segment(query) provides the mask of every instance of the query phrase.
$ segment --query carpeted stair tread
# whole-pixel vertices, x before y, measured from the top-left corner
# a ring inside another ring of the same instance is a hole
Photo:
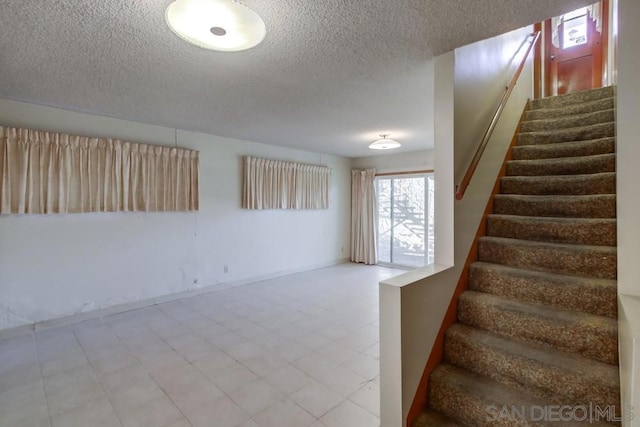
[[[616,194],[578,195],[531,195],[509,194],[496,194],[494,198],[494,212],[497,214],[551,217],[609,218],[616,218]]]
[[[444,337],[444,361],[429,375],[428,388],[429,408],[413,426],[555,426],[557,420],[531,418],[533,408],[585,405],[591,415],[598,413],[592,406],[620,409],[620,377],[618,365],[618,327],[616,189],[615,88],[608,87],[530,101],[519,126],[516,143],[504,165],[506,174],[500,178],[499,193],[493,197],[483,236],[477,240],[477,260],[469,266],[465,289],[455,302],[457,322],[448,328]],[[562,421],[565,426],[590,425],[594,426],[619,425],[618,419],[592,422],[588,420]],[[505,416],[514,411],[524,411],[530,418],[524,419]]]
[[[518,135],[517,145],[528,145],[545,144],[589,140],[607,137],[611,137],[615,136],[615,122],[602,123],[565,129],[544,131],[528,132],[523,132]]]
[[[478,250],[479,261],[495,263],[515,267],[562,274],[610,279],[615,279],[617,272],[617,247],[602,246],[578,245],[532,241],[499,237],[484,236],[479,239]]]
[[[517,418],[509,418],[499,415],[502,408],[519,408],[544,407],[550,404],[547,400],[537,397],[525,392],[508,387],[494,380],[448,364],[443,364],[434,370],[431,377],[430,399],[431,405],[434,409],[449,416],[464,426],[490,426],[499,427],[526,426],[552,426],[558,424],[553,422],[532,421],[530,409],[526,411],[524,420]],[[562,422],[562,426],[569,427],[585,425],[587,423],[573,422]],[[588,425],[602,427],[611,425],[599,422]]]
[[[587,358],[613,365],[618,362],[617,320],[607,317],[594,315],[535,304],[523,303],[487,293],[472,291],[465,291],[458,300],[458,321],[463,324],[484,329],[504,337],[526,342],[548,345],[558,350],[579,354]]]
[[[546,159],[524,160],[512,160],[507,162],[506,174],[509,176],[541,176],[590,174],[615,171],[616,159],[615,154],[597,154],[599,155]]]
[[[442,414],[432,410],[427,410],[420,415],[412,424],[412,427],[460,427],[461,425],[456,422],[452,419]]]
[[[525,343],[505,338],[480,329],[460,324],[456,324],[447,330],[445,340],[445,362],[493,379],[506,385],[520,389],[558,404],[578,405],[588,401],[603,407],[620,404],[619,382],[619,374],[617,366],[589,359],[577,354],[563,352],[544,345]]]
[[[573,276],[518,268],[498,264],[482,262],[476,262],[470,265],[468,289],[488,293],[526,303],[539,304],[606,317],[617,319],[617,285],[615,280]]]
[[[506,426],[517,425],[513,420],[506,420],[501,424],[496,421],[490,424],[490,416],[493,414],[488,412],[488,408],[493,407],[501,408],[504,406],[529,407],[533,405],[543,406],[548,403],[527,393],[510,388],[491,379],[449,364],[442,364],[435,369],[431,376],[430,401],[433,408],[438,411],[459,420],[465,425],[475,425],[479,426],[488,425]]]
[[[615,153],[615,137],[606,137],[592,140],[565,142],[548,144],[515,146],[512,149],[512,156],[513,160],[527,160],[544,159],[563,158]]]
[[[615,172],[572,175],[525,176],[506,176],[501,179],[501,194],[507,194],[536,195],[576,195],[599,194],[615,194],[616,189]]]
[[[597,111],[609,110],[615,108],[615,102],[614,97],[607,97],[587,102],[556,108],[544,108],[530,109],[525,112],[524,119],[526,121],[536,120],[551,119],[582,114]]]
[[[566,218],[508,215],[492,214],[487,216],[487,235],[489,236],[557,243],[578,244],[600,246],[616,246],[616,220],[612,218]]]
[[[615,121],[614,109],[596,111],[557,118],[550,118],[524,121],[521,125],[521,132],[532,132],[558,130],[611,122]]]
[[[570,94],[541,98],[530,101],[530,109],[555,108],[560,108],[580,104],[588,103],[597,100],[614,97],[615,94],[612,86],[608,86],[602,88],[587,90]]]

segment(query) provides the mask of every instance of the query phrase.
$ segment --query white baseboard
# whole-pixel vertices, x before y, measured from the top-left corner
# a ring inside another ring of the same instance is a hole
[[[279,271],[265,275],[257,276],[236,281],[220,283],[196,289],[183,291],[176,293],[164,295],[158,297],[124,303],[85,312],[77,313],[57,318],[45,320],[0,330],[0,339],[9,338],[30,333],[36,330],[43,330],[67,325],[87,320],[105,317],[115,314],[200,295],[246,285],[285,276],[332,266],[350,262],[348,258],[342,258],[334,261],[312,265],[303,268]]]

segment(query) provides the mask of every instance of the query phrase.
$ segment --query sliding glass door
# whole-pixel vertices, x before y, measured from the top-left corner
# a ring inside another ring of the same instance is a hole
[[[377,233],[378,259],[380,263],[408,267],[420,267],[433,263],[434,251],[433,174],[386,176],[376,178],[376,190],[378,206]]]

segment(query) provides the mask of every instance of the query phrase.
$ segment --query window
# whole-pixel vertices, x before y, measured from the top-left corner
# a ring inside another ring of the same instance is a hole
[[[423,174],[421,175],[387,176],[376,178],[376,189],[378,210],[377,231],[378,259],[379,263],[410,267],[421,267],[434,262],[434,195],[433,174]]]
[[[563,16],[563,49],[565,49],[587,43],[587,8],[582,8],[567,14]]]

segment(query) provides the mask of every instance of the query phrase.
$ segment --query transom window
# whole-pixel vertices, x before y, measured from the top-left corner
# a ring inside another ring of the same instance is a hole
[[[588,42],[587,37],[587,8],[585,7],[574,11],[564,15],[563,20],[563,35],[562,48],[565,49],[580,45],[586,44]]]

